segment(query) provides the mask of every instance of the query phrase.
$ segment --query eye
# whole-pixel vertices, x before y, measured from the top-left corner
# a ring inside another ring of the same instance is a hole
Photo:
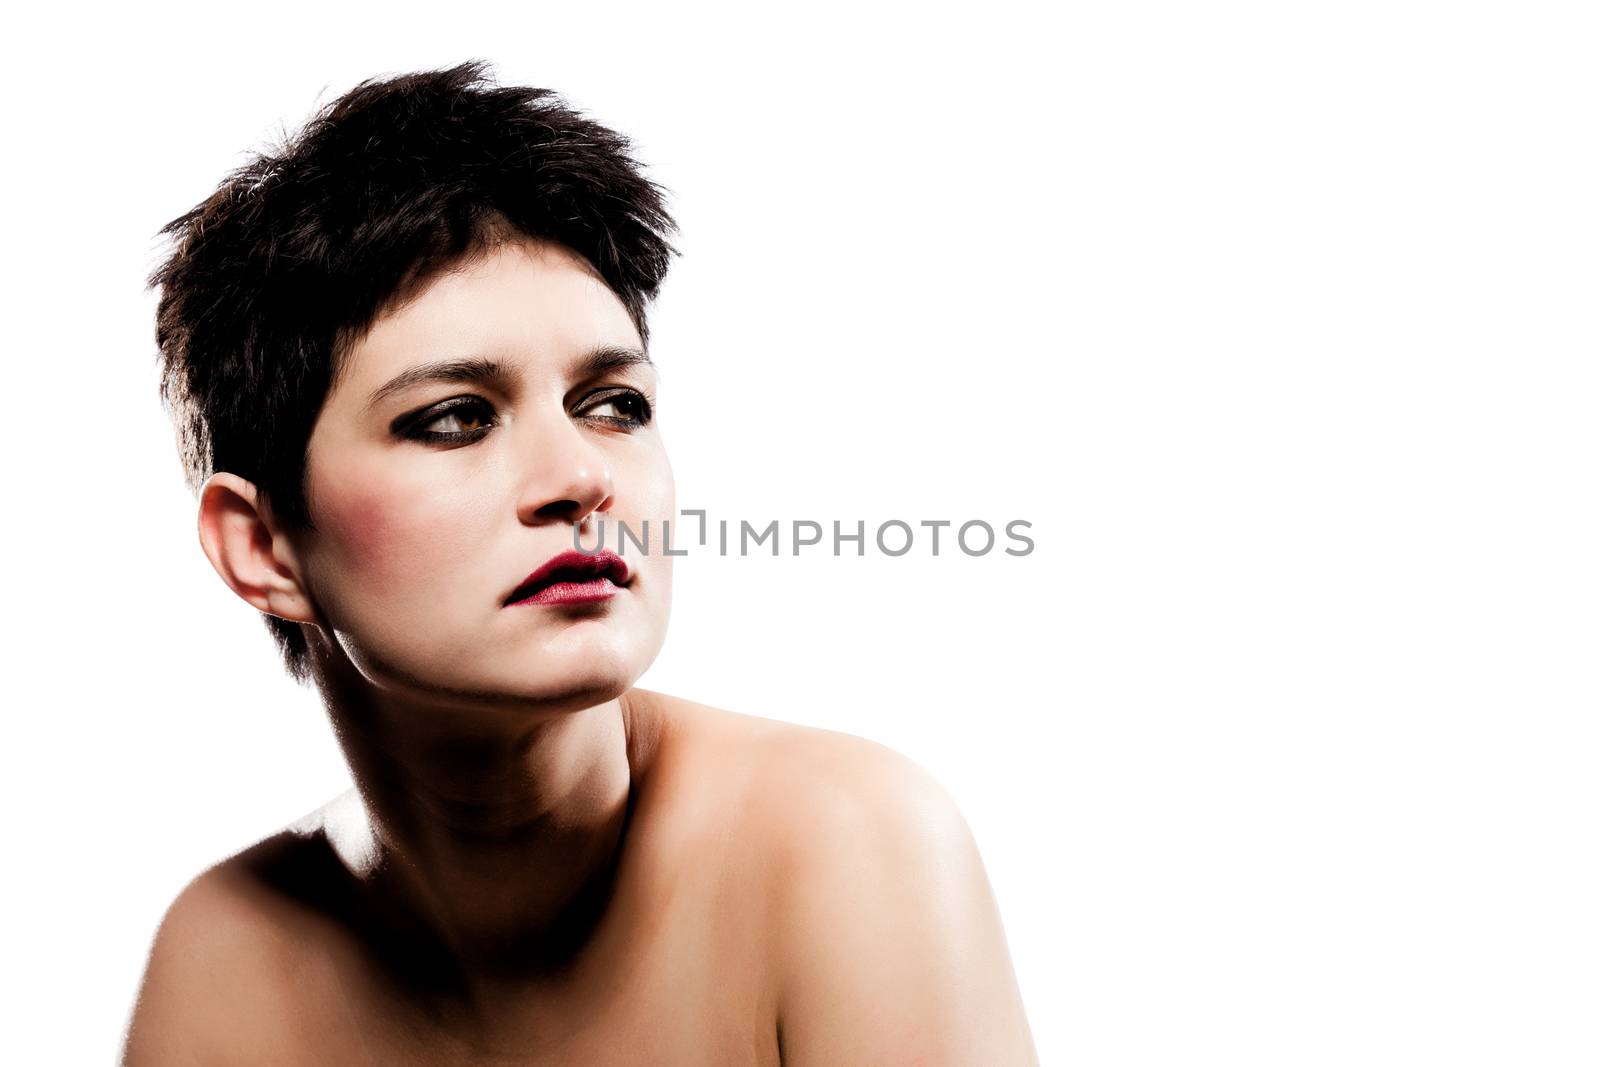
[[[580,417],[627,428],[636,428],[648,424],[653,416],[649,400],[637,390],[623,388],[601,391],[588,397],[578,413]]]
[[[463,396],[446,401],[423,412],[410,422],[403,434],[407,439],[442,443],[446,442],[465,443],[479,439],[493,426],[493,408],[479,397]],[[462,428],[458,430],[436,430],[426,428],[444,424],[453,424]]]

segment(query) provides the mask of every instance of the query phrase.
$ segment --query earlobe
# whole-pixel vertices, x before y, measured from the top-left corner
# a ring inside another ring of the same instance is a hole
[[[253,483],[225,471],[212,474],[201,488],[198,516],[198,532],[202,549],[222,580],[240,597],[264,613],[295,622],[316,622],[315,612],[297,575],[296,562],[287,538],[280,536],[268,506]]]

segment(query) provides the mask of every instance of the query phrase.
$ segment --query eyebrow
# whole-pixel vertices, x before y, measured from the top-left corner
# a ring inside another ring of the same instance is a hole
[[[520,372],[512,366],[499,360],[478,357],[472,358],[439,360],[412,367],[397,375],[372,393],[364,408],[370,411],[385,399],[412,386],[428,382],[463,382],[482,383],[509,391],[508,386],[520,380]],[[627,346],[603,345],[589,351],[575,364],[573,371],[578,378],[587,379],[621,368],[638,364],[654,364],[643,350]]]

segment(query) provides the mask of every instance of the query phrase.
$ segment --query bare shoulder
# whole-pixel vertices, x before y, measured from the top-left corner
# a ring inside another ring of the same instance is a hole
[[[782,860],[803,865],[837,857],[837,849],[912,841],[961,851],[972,845],[971,834],[958,807],[943,785],[920,764],[883,744],[856,735],[730,711],[655,693],[682,759],[718,767],[724,795],[749,820],[756,821],[781,848]]]
[[[879,1062],[1033,1064],[1037,1061],[996,902],[972,831],[948,790],[922,765],[885,745],[854,735],[677,702],[672,711],[721,767],[739,766],[737,808],[753,852],[763,855],[775,900],[770,933],[776,958],[778,1021],[784,1063],[793,1065]]]
[[[304,1013],[306,986],[315,986],[320,974],[303,947],[332,924],[325,912],[335,905],[336,859],[323,840],[291,829],[273,836],[216,865],[194,878],[170,904],[157,930],[125,1040],[122,1061],[125,1065],[256,1062],[269,1053],[281,1057],[293,1043],[284,1020],[301,1020],[297,1025],[316,1025]]]
[[[660,715],[666,733],[688,741],[691,746],[715,746],[723,756],[733,749],[742,750],[741,760],[760,758],[768,762],[763,769],[771,771],[789,767],[808,772],[831,768],[844,771],[894,765],[907,772],[926,775],[912,760],[881,744],[859,736],[716,707],[665,694],[651,692],[646,694]]]

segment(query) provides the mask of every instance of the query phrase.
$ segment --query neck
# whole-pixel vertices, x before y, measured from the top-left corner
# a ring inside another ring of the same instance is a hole
[[[531,709],[509,716],[503,708],[479,717],[381,694],[358,677],[322,687],[364,808],[366,827],[356,851],[366,853],[356,871],[367,891],[419,968],[452,970],[460,980],[552,972],[568,962],[593,932],[608,900],[640,776],[654,747],[654,727],[635,691],[576,710]]]

